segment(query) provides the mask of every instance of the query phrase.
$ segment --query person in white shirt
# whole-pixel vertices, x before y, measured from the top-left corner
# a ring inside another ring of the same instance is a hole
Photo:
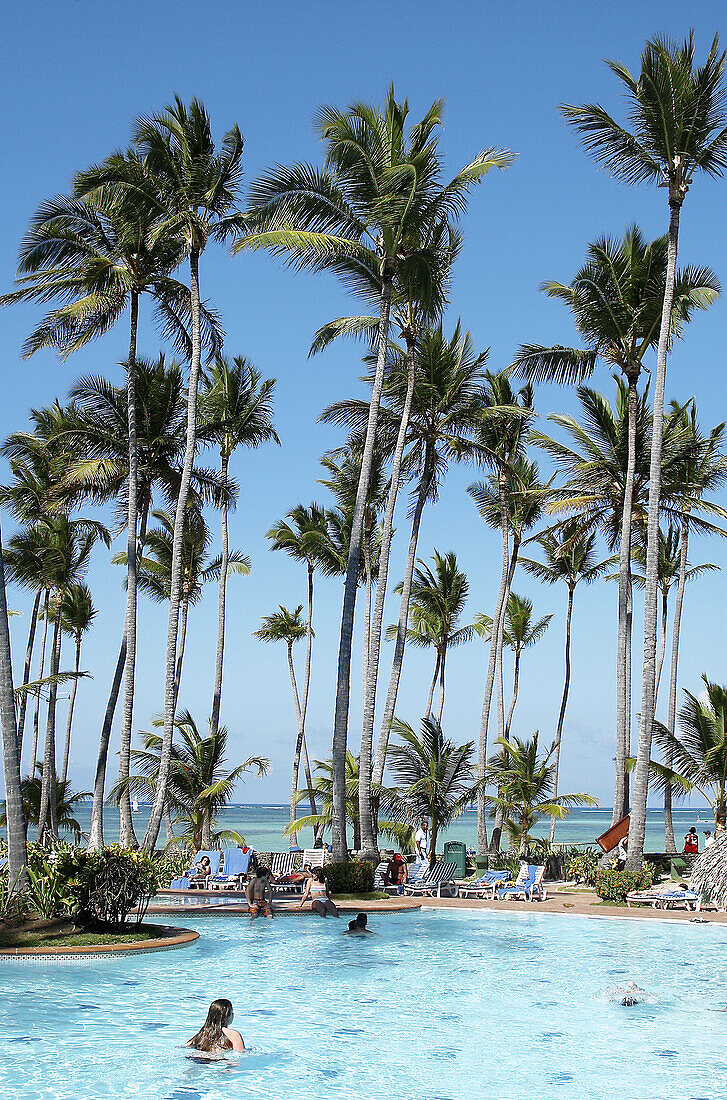
[[[422,861],[428,858],[428,821],[424,819],[420,822],[420,827],[416,832],[414,842],[416,859]]]
[[[617,866],[617,870],[622,870],[625,868],[628,857],[628,852],[627,848],[628,842],[628,837],[624,837],[620,841],[618,845]]]
[[[704,844],[704,848],[705,850],[711,847],[715,842],[715,838],[711,832],[708,830],[704,832],[705,839]]]

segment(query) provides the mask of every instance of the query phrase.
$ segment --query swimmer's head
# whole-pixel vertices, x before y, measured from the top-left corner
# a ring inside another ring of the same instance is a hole
[[[365,929],[367,925],[367,916],[364,912],[358,914],[356,918],[354,923],[357,927]]]
[[[348,926],[348,931],[355,931],[357,927],[357,923],[355,919],[350,920]]]

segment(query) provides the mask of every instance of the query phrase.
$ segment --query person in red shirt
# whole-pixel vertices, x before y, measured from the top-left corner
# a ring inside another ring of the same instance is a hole
[[[684,839],[684,854],[698,854],[699,849],[698,844],[698,835],[695,827],[692,827],[686,835]]]

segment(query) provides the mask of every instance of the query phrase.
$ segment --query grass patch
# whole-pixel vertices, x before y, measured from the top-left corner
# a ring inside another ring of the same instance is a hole
[[[379,891],[372,891],[361,893],[337,893],[334,898],[334,901],[362,901],[385,900],[390,900],[390,895]]]
[[[124,928],[120,931],[108,930],[101,932],[86,932],[75,929],[66,922],[43,921],[14,926],[0,925],[0,949],[16,948],[92,946],[131,943],[147,939],[165,939],[169,934],[163,926],[148,924]]]

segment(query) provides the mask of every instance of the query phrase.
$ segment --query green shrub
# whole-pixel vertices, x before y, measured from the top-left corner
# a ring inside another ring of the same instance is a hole
[[[345,862],[326,864],[324,869],[328,880],[329,891],[333,894],[340,893],[352,894],[372,892],[374,883],[374,865],[368,861],[353,860]]]
[[[576,851],[566,857],[565,868],[567,879],[590,886],[595,886],[599,861],[599,855],[595,850],[589,849],[585,851]]]
[[[140,850],[124,850],[116,845],[97,851],[89,852],[78,849],[60,854],[56,865],[59,873],[67,882],[71,896],[67,913],[75,922],[85,926],[123,924],[133,909],[137,909],[135,918],[138,924],[142,920],[149,902],[160,884],[160,868],[152,857]]]
[[[47,919],[67,914],[73,908],[74,894],[72,886],[59,867],[48,861],[43,861],[28,867],[27,895],[31,906],[43,917]]]
[[[595,878],[595,886],[597,895],[604,900],[624,901],[628,893],[634,890],[646,889],[653,884],[653,866],[644,863],[640,872],[620,871],[609,868],[598,868]]]

